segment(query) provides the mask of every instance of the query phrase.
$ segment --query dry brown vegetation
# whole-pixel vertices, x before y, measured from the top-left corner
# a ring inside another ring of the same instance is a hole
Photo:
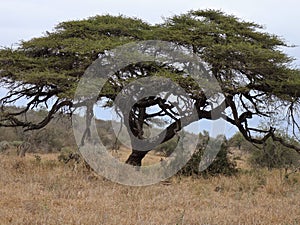
[[[88,171],[84,170],[73,171],[71,167],[58,162],[56,154],[40,155],[41,159],[29,154],[26,158],[21,159],[11,155],[0,155],[0,224],[126,224],[243,224],[300,224],[300,174],[293,174],[288,179],[284,178],[282,171],[276,170],[272,171],[262,170],[241,171],[237,176],[229,177],[220,176],[208,179],[201,178],[197,179],[174,177],[167,182],[145,187],[132,187],[115,184]]]

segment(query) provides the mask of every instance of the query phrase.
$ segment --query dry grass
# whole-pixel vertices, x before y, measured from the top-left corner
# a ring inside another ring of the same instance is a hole
[[[170,185],[158,184],[145,187],[132,187],[119,185],[98,177],[87,171],[74,172],[69,167],[57,162],[56,155],[41,155],[41,161],[36,160],[34,156],[29,156],[23,159],[12,156],[1,155],[0,160],[0,224],[126,224],[223,224],[300,224],[300,175],[296,174],[285,180],[279,171],[270,171],[260,170],[240,173],[237,177],[218,177],[207,179],[173,178]]]

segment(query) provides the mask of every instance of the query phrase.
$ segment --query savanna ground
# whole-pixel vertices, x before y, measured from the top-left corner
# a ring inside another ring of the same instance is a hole
[[[79,168],[73,170],[72,166],[57,161],[57,154],[41,154],[37,155],[29,154],[22,159],[12,155],[0,155],[0,224],[122,224],[126,225],[137,224],[232,224],[300,224],[300,174],[292,174],[285,180],[283,171],[279,170],[269,171],[261,169],[254,170],[245,167],[235,176],[230,177],[220,176],[207,179],[203,178],[198,179],[173,177],[166,182],[162,182],[151,186],[141,187],[133,187],[120,185],[109,181],[89,171]]]

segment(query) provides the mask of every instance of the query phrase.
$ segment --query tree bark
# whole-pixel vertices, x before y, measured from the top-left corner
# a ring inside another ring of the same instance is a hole
[[[142,160],[146,155],[149,152],[147,151],[142,151],[132,150],[132,152],[126,161],[127,164],[134,166],[141,166],[142,164]]]
[[[31,144],[27,142],[23,142],[18,148],[18,156],[22,158],[25,157],[26,152],[28,151],[31,146]]]

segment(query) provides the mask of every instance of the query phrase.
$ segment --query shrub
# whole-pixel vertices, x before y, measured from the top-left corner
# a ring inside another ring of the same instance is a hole
[[[220,136],[210,141],[208,140],[212,139],[208,136],[208,132],[200,135],[200,141],[196,150],[191,158],[188,162],[178,173],[178,175],[191,176],[200,176],[198,175],[207,176],[220,174],[227,175],[234,175],[237,171],[235,162],[230,160],[228,156],[228,144],[226,138]],[[221,148],[214,159],[208,159],[213,160],[211,164],[203,171],[199,171],[199,165],[202,159],[203,159],[203,155],[205,151],[212,151],[216,150],[221,144]]]
[[[73,148],[67,147],[63,147],[61,150],[59,155],[58,158],[59,161],[65,162],[69,160],[69,155],[71,154],[75,154],[76,152],[76,150],[71,149]]]
[[[246,152],[252,152],[256,147],[250,142],[245,139],[243,135],[239,132],[238,132],[232,136],[228,141],[228,143],[229,147],[233,147],[237,148]]]
[[[8,150],[10,146],[9,142],[5,141],[1,141],[0,144],[0,153],[1,153],[7,150],[7,148]]]
[[[268,139],[266,143],[259,149],[256,149],[252,154],[250,158],[250,163],[254,166],[264,167],[269,169],[278,168],[290,168],[299,167],[300,165],[300,157],[298,153],[294,150],[286,147],[282,145],[279,143],[275,143],[272,139]]]
[[[176,147],[178,143],[178,137],[174,136],[176,137],[174,137],[168,141],[163,143],[156,147],[155,151],[160,154],[161,154],[166,157],[169,157],[172,153]]]

